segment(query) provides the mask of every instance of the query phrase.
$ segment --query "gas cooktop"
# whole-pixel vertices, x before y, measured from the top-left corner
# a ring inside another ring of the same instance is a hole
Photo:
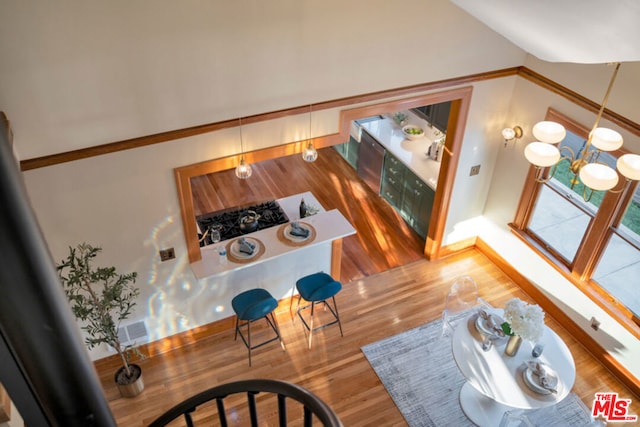
[[[257,228],[250,231],[253,232],[289,222],[287,215],[280,206],[278,202],[274,200],[264,202],[242,207],[237,207],[196,216],[196,221],[199,227],[199,232],[198,236],[201,247],[238,237],[248,233],[241,229],[241,218],[247,215],[252,211],[259,215]],[[217,240],[217,235],[216,230],[219,234],[221,240]]]

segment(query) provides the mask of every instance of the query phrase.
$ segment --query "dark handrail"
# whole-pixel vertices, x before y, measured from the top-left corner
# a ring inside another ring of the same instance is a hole
[[[286,398],[290,398],[302,404],[304,408],[304,425],[311,427],[314,415],[326,427],[342,427],[343,425],[333,410],[325,403],[311,392],[300,386],[285,381],[270,379],[252,379],[233,382],[211,388],[189,398],[171,408],[151,423],[148,427],[163,427],[182,415],[189,427],[194,426],[191,415],[199,406],[212,400],[216,400],[220,425],[224,427],[227,423],[224,400],[229,395],[240,393],[247,393],[247,398],[252,426],[258,426],[258,416],[255,398],[257,394],[264,392],[277,394],[278,400],[279,425],[282,427],[286,426]]]

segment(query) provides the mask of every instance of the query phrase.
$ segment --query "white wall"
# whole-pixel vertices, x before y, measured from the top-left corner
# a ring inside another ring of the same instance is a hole
[[[24,175],[30,199],[55,261],[59,262],[66,256],[68,246],[84,241],[104,247],[100,259],[107,265],[116,265],[121,272],[138,271],[138,283],[142,291],[137,310],[131,320],[146,319],[152,339],[158,339],[232,315],[229,305],[234,290],[218,279],[196,280],[189,267],[173,173],[173,167],[194,163],[204,158],[228,156],[229,141],[237,140],[237,128],[209,134],[28,171]],[[492,143],[465,144],[460,163],[467,173],[458,179],[452,197],[451,216],[458,222],[482,213],[490,181],[492,165],[501,142],[496,138]],[[484,118],[494,110],[497,117],[504,117],[508,97],[513,85],[513,78],[494,81],[485,81],[474,85],[473,102],[467,133],[483,133]],[[284,125],[292,120],[243,126],[243,136],[249,141],[271,134],[278,134]],[[174,246],[178,259],[162,263],[158,260],[158,249]],[[482,175],[468,178],[468,165],[483,162]],[[325,123],[327,128],[337,125],[337,115],[327,112],[324,123],[334,116],[334,123]],[[105,355],[106,347],[92,351],[93,358]],[[504,125],[497,122],[499,129]]]
[[[19,154],[25,159],[175,129],[419,83],[523,64],[526,54],[446,0],[395,0],[321,1],[304,0],[240,1],[204,0],[137,2],[118,0],[103,2],[30,0],[0,3],[0,105],[14,125]]]
[[[590,128],[595,120],[595,114],[590,113],[576,105],[523,79],[518,79],[514,89],[509,116],[511,123],[523,126],[524,136],[517,144],[499,150],[491,188],[483,216],[471,221],[479,236],[561,308],[589,335],[601,345],[636,377],[640,379],[640,341],[636,338],[525,245],[509,231],[507,224],[513,220],[529,165],[524,157],[524,146],[533,140],[531,129],[536,122],[543,120],[548,107],[552,107]],[[555,80],[580,93],[585,89],[601,88],[602,93],[594,94],[593,99],[600,103],[610,79],[612,68],[603,65],[581,66],[566,64],[546,64],[530,58],[528,64]],[[624,77],[617,80],[608,107],[617,112],[628,111],[631,119],[640,121],[640,112],[637,95],[640,87],[640,63],[622,64],[619,76]],[[636,153],[640,153],[640,138],[625,131],[621,131],[625,141],[625,147]],[[590,320],[593,315],[602,323],[597,333],[590,326]],[[601,121],[602,126],[614,126],[606,121]]]
[[[511,124],[507,119],[512,92],[516,81],[516,76],[493,80],[474,83],[471,105],[463,138],[463,146],[461,151],[449,208],[443,241],[445,246],[477,235],[477,231],[468,220],[482,215],[490,189],[497,156],[501,152],[504,141],[501,136],[501,130],[506,126]],[[480,165],[480,174],[470,176],[470,168],[475,165]]]
[[[14,128],[16,151],[25,159],[179,128],[365,93],[519,65],[525,61],[524,53],[445,0],[359,1],[184,1],[129,2],[122,0],[98,3],[34,0],[25,2],[3,2],[0,7],[0,107],[6,112]],[[103,261],[124,271],[137,271],[143,292],[135,318],[148,317],[153,340],[229,315],[210,306],[230,296],[210,281],[196,281],[188,268],[172,168],[238,152],[238,130],[229,130],[30,171],[24,174],[29,195],[55,260],[64,258],[67,246],[86,241],[104,246]],[[534,123],[542,119],[549,105],[588,125],[594,116],[524,80],[507,78],[475,84],[445,236],[447,245],[478,233],[542,289],[557,299],[581,325],[594,313],[604,322],[597,338],[638,377],[637,342],[531,253],[521,247],[505,227],[512,219],[527,165],[521,153]],[[529,56],[526,65],[600,103],[610,74],[606,67],[543,63]],[[243,128],[248,151],[298,139],[304,118],[288,118]],[[639,66],[623,64],[609,107],[639,122],[637,95]],[[503,148],[499,132],[505,124],[524,127],[526,136],[515,147]],[[323,127],[317,134],[336,131],[337,111],[322,113]],[[159,247],[175,247],[178,259],[160,264],[157,254]],[[640,153],[637,139],[623,133],[629,147]],[[481,164],[480,176],[468,177],[469,167]],[[93,357],[103,356],[105,350],[94,352]]]
[[[523,52],[445,0],[359,1],[203,1],[132,3],[125,0],[97,3],[69,0],[55,3],[37,1],[1,3],[0,15],[0,106],[12,122],[17,153],[24,159],[194,125],[408,85],[520,65],[526,60]],[[137,271],[142,292],[133,320],[146,318],[153,340],[228,316],[229,291],[210,280],[196,281],[188,265],[172,168],[239,152],[237,128],[29,171],[24,174],[29,196],[55,261],[65,258],[68,246],[84,241],[104,247],[100,261],[123,272]],[[246,151],[300,139],[308,122],[306,115],[242,127]],[[489,166],[473,181],[460,180],[461,190],[453,197],[458,217],[464,208],[481,213],[490,178]],[[504,102],[513,82],[480,84],[473,99],[473,110],[482,111],[484,104],[504,115]],[[337,110],[314,114],[314,136],[337,131]],[[466,168],[476,160],[490,166],[496,155],[489,143],[474,160],[461,159]],[[175,247],[177,259],[160,264],[158,248]],[[482,133],[483,113],[473,112],[472,133]],[[469,188],[477,195],[472,202],[465,199]],[[94,358],[106,355],[104,348],[92,352]]]

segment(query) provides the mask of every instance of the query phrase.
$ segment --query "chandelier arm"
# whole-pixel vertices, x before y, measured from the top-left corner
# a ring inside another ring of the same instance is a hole
[[[539,167],[540,166],[535,166],[536,172],[535,182],[542,184],[549,182],[552,179],[553,175],[553,173],[546,177],[546,178],[542,177],[543,172],[545,168]],[[557,167],[557,163],[553,169],[554,173]]]
[[[592,151],[591,152],[589,156],[589,163],[595,163],[606,164],[605,162],[601,162],[599,161],[602,151],[597,149]]]
[[[565,145],[561,147],[560,146],[559,152],[560,150],[561,156],[559,162],[563,160],[563,159],[569,161],[569,163],[572,163],[576,158],[576,154],[571,148],[571,147]],[[568,151],[569,155],[570,156],[562,155],[563,151]]]

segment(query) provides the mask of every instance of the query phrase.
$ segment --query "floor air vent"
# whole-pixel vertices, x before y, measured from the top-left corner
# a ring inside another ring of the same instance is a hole
[[[127,325],[118,328],[118,336],[120,340],[122,345],[141,344],[147,342],[148,332],[144,320]]]

